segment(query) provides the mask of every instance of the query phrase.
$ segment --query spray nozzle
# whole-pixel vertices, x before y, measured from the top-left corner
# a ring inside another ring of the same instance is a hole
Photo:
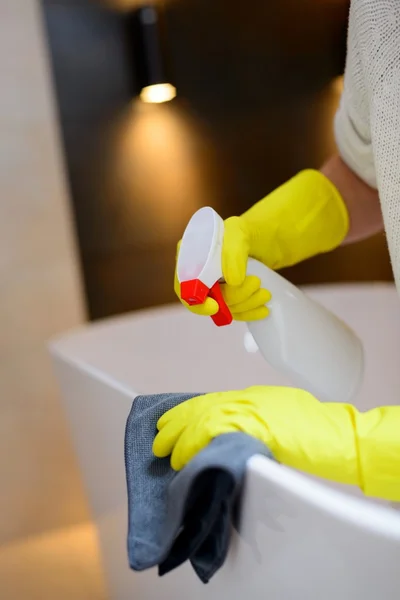
[[[206,207],[197,211],[192,217],[187,226],[182,239],[178,257],[177,274],[181,290],[181,298],[191,306],[203,304],[208,296],[218,302],[219,312],[211,317],[217,326],[229,325],[232,321],[232,316],[229,309],[224,300],[219,283],[222,279],[222,248],[224,224],[220,216],[210,207]]]

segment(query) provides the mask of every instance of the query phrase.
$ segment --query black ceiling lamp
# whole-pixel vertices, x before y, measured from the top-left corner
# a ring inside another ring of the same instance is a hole
[[[136,68],[140,97],[143,102],[150,103],[160,103],[172,100],[176,95],[176,87],[172,84],[168,74],[165,37],[165,25],[159,8],[152,5],[147,5],[139,8],[132,13],[130,21],[131,37],[133,44],[133,57]]]

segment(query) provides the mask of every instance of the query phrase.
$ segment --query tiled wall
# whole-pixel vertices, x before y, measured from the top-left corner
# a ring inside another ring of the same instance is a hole
[[[84,318],[81,287],[61,153],[39,0],[0,0],[0,472],[1,482],[0,505],[0,546],[8,541],[48,529],[77,522],[86,516],[78,475],[48,358],[45,343],[49,337],[79,324]]]

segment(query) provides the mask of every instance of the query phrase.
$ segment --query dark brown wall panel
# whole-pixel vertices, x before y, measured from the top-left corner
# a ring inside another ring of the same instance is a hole
[[[90,311],[93,318],[173,301],[172,284],[175,244],[191,214],[201,205],[212,204],[224,217],[239,213],[303,167],[318,167],[334,149],[331,123],[339,95],[333,81],[343,71],[348,3],[344,1],[279,0],[247,2],[231,0],[183,0],[166,3],[167,41],[168,56],[179,97],[167,105],[145,106],[134,100],[137,88],[127,16],[109,1],[106,5],[92,1],[43,0],[66,160]],[[286,272],[295,283],[365,279],[391,279],[391,274],[384,237],[378,238],[310,261]]]

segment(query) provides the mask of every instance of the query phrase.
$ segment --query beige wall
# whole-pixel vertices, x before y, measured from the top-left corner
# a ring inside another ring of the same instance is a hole
[[[78,476],[45,346],[46,340],[55,334],[79,324],[84,318],[82,295],[56,120],[42,17],[38,0],[0,0],[0,482],[0,545],[12,539],[80,521],[86,514]]]

